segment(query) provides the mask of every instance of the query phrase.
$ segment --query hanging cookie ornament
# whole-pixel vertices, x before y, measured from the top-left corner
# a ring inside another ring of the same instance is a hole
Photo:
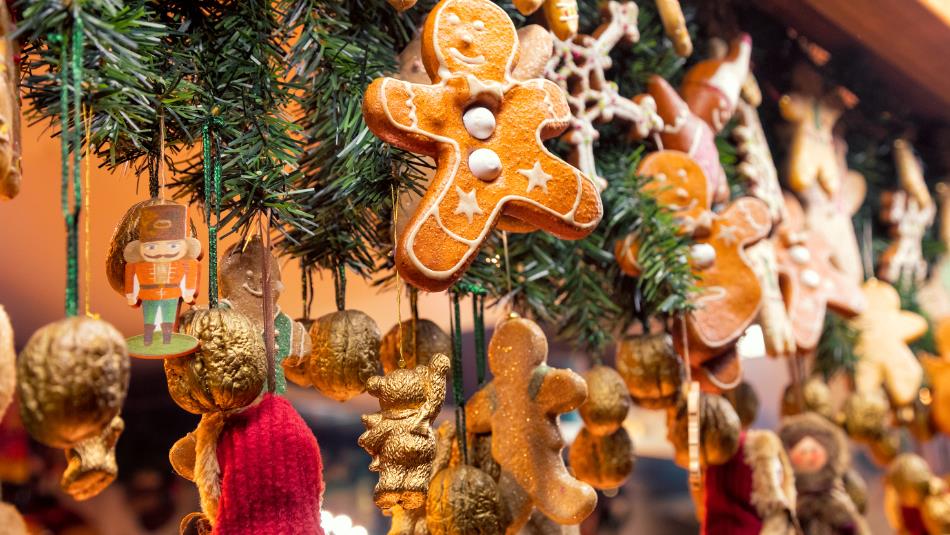
[[[775,244],[776,240],[766,239],[746,249],[746,254],[759,281],[762,292],[762,304],[756,322],[761,326],[766,354],[771,357],[793,357],[797,352],[792,323],[785,305],[781,284]]]
[[[916,297],[922,309],[931,320],[938,321],[950,316],[950,255],[943,253],[931,269],[930,278],[919,287]],[[945,251],[950,251],[950,186],[943,181],[935,185],[940,207],[939,237]]]
[[[656,5],[664,27],[665,34],[672,42],[677,55],[681,57],[687,57],[691,55],[693,51],[693,46],[679,0],[657,0]]]
[[[557,136],[568,126],[570,114],[562,92],[554,83],[543,80],[517,81],[512,76],[513,61],[517,54],[518,39],[513,24],[503,10],[487,0],[442,0],[430,13],[422,36],[422,60],[434,85],[413,84],[390,78],[376,79],[367,90],[362,111],[369,128],[388,144],[436,158],[436,174],[396,244],[395,259],[397,272],[410,284],[429,291],[441,291],[454,284],[473,260],[484,240],[503,214],[566,239],[579,239],[589,234],[601,220],[602,204],[593,181],[546,150],[541,141]],[[521,148],[515,153],[509,150],[513,145]]]
[[[950,318],[945,318],[938,323],[936,335],[937,349],[941,356],[923,355],[920,360],[929,380],[931,396],[932,400],[930,404],[934,424],[944,435],[950,435]]]
[[[888,468],[885,483],[884,510],[889,524],[897,533],[912,535],[934,535],[947,533],[950,526],[950,491],[946,482],[933,474],[931,468],[923,458],[915,454],[905,453],[897,457]]]
[[[417,0],[387,0],[391,6],[400,12],[406,11],[412,8],[416,4]]]
[[[492,454],[499,464],[528,495],[536,508],[559,524],[579,524],[595,509],[597,498],[594,489],[573,477],[564,465],[561,454],[564,444],[559,432],[556,415],[578,408],[587,397],[587,388],[583,378],[568,370],[552,368],[546,365],[548,347],[545,335],[536,323],[520,317],[508,317],[497,326],[489,346],[488,360],[494,379],[472,397],[469,404],[485,409],[466,411],[470,429],[490,429],[492,433]]]
[[[385,511],[397,506],[410,511],[424,506],[435,452],[435,437],[431,427],[432,420],[438,415],[445,397],[446,378],[449,368],[449,357],[437,354],[429,364],[410,369],[401,368],[385,376],[375,375],[366,382],[366,391],[379,400],[381,411],[370,415],[364,415],[362,420],[367,429],[359,438],[359,444],[374,458],[369,468],[381,474],[374,493],[374,501],[379,508]]]
[[[17,50],[16,42],[11,36],[14,30],[7,5],[3,4],[0,8],[0,66],[0,201],[13,199],[19,192],[22,178],[21,155],[20,110],[18,92],[19,70],[14,60]]]
[[[740,159],[736,169],[739,175],[748,185],[747,190],[749,194],[765,202],[769,207],[773,224],[777,224],[784,218],[785,210],[782,191],[779,183],[778,174],[756,107],[744,98],[738,101],[736,112],[739,121],[732,133]]]
[[[520,13],[527,16],[533,14],[539,9],[543,9],[544,16],[548,27],[553,34],[560,40],[567,40],[577,35],[579,19],[577,0],[513,0],[514,5]]]
[[[621,96],[616,83],[607,79],[606,73],[612,66],[611,52],[620,42],[635,43],[640,39],[637,24],[638,8],[635,3],[610,1],[603,8],[604,23],[591,35],[579,35],[569,40],[554,43],[555,53],[547,67],[546,76],[558,84],[566,94],[572,115],[570,129],[563,138],[574,147],[569,161],[590,177],[595,178],[601,191],[607,187],[606,181],[597,173],[594,146],[599,134],[594,124],[621,120],[631,124],[638,137],[643,138],[663,127],[663,123],[656,111],[656,104],[650,96],[643,96],[637,101]]]
[[[936,208],[925,182],[920,162],[914,154],[912,146],[906,139],[896,139],[893,146],[893,152],[901,189],[896,192],[888,192],[883,195],[881,217],[884,222],[890,226],[891,242],[881,256],[877,274],[884,280],[896,285],[900,280],[907,283],[922,284],[926,278],[928,267],[922,253],[922,239],[934,220]]]
[[[686,368],[681,357],[676,354],[671,337],[666,333],[653,334],[625,337],[618,345],[615,359],[617,370],[625,382],[634,403],[648,409],[661,409],[673,406],[677,403],[682,387],[686,380]]]
[[[401,367],[414,368],[419,365],[428,365],[436,354],[450,354],[452,350],[451,339],[437,324],[429,320],[421,319],[410,319],[394,326],[382,339],[380,347],[380,359],[385,375]],[[404,365],[400,367],[400,359]]]
[[[584,425],[570,447],[568,457],[571,470],[577,478],[598,489],[607,490],[619,488],[629,478],[634,466],[634,454],[633,441],[623,425],[631,405],[631,400],[621,376],[613,368],[597,364],[584,375],[588,388],[588,398],[579,409]]]

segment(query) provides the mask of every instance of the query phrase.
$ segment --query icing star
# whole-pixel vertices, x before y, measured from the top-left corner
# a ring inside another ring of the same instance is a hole
[[[518,170],[518,173],[523,175],[528,178],[527,192],[531,192],[536,187],[540,187],[545,194],[548,194],[547,182],[553,177],[542,169],[540,162],[536,162],[531,170]]]
[[[476,189],[473,188],[470,192],[466,193],[460,187],[456,186],[456,190],[459,197],[458,205],[454,212],[456,214],[464,214],[467,218],[469,223],[472,223],[475,214],[482,215],[484,212],[478,205],[476,197]]]
[[[720,228],[720,236],[723,241],[728,245],[732,245],[738,242],[738,238],[736,236],[736,226],[732,225],[722,225]]]

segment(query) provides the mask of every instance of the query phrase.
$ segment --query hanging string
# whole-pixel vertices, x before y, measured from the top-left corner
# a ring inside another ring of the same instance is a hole
[[[311,271],[302,258],[300,262],[301,272],[302,302],[303,310],[303,320],[309,320],[312,306],[313,296],[312,275]]]
[[[84,204],[83,208],[84,238],[83,244],[84,250],[83,268],[84,272],[84,286],[83,290],[84,314],[88,317],[96,318],[98,316],[91,313],[91,272],[90,266],[91,250],[91,226],[92,212],[90,208],[92,195],[90,178],[91,122],[92,116],[90,107],[83,105],[83,119],[85,143],[84,155],[85,159],[83,173]]]
[[[345,265],[342,262],[336,265],[336,270],[334,277],[335,300],[338,311],[343,311],[345,307],[346,279]]]
[[[504,258],[506,275],[507,289],[508,298],[511,299],[512,289],[512,284],[509,253],[508,242],[508,235],[507,231],[502,231],[502,237]]]
[[[400,369],[405,368],[403,336],[404,328],[401,316],[401,279],[397,270],[394,270],[395,280],[397,323],[397,343],[399,352],[398,365]],[[391,184],[391,191],[393,218],[392,232],[393,252],[395,252],[396,240],[396,234],[398,215],[398,210],[396,188],[395,184]],[[410,335],[410,340],[413,353],[415,353],[415,322],[413,321],[410,326],[412,332]]]
[[[154,153],[149,156],[149,194],[152,199],[159,197],[159,169],[158,164],[159,158]]]
[[[452,366],[453,400],[456,406],[455,412],[456,434],[461,458],[463,463],[468,464],[465,413],[464,385],[462,349],[461,312],[458,292],[452,291],[450,295],[450,312],[452,351]]]
[[[271,246],[270,209],[267,209],[259,220],[259,231],[263,242],[262,253],[262,278],[261,278],[263,298],[264,333],[265,351],[267,362],[268,391],[274,393],[277,389],[275,339],[273,289],[271,281]]]
[[[486,352],[484,318],[484,302],[487,292],[485,288],[479,285],[462,281],[456,284],[453,290],[456,294],[466,294],[471,296],[472,300],[472,304],[474,327],[474,342],[475,349],[477,381],[479,385],[483,385],[486,375],[486,365],[487,357]]]
[[[205,220],[208,231],[209,251],[209,307],[218,308],[217,252],[218,240],[218,226],[220,222],[221,170],[220,153],[214,128],[221,125],[221,121],[216,115],[210,115],[203,126],[202,133],[205,210]],[[214,216],[214,224],[212,224],[212,212]],[[163,131],[159,138],[164,139]],[[164,183],[161,190],[164,196]],[[159,158],[164,158],[160,153]]]
[[[60,72],[62,90],[60,96],[61,144],[61,208],[64,218],[67,236],[67,272],[65,292],[65,312],[67,316],[76,316],[78,311],[78,223],[82,206],[81,160],[82,134],[81,130],[82,118],[81,97],[83,73],[82,68],[82,56],[84,45],[83,20],[78,15],[78,7],[74,7],[74,20],[71,38],[57,34],[50,37],[51,42],[61,41]],[[73,201],[72,208],[69,203],[70,178],[72,179]],[[70,130],[70,103],[72,106],[73,128]],[[72,154],[72,173],[70,173],[70,154]],[[71,103],[69,97],[71,91],[73,99]]]
[[[873,241],[871,223],[865,216],[862,223],[862,257],[865,279],[873,279],[875,276],[873,265]]]
[[[688,462],[689,484],[694,497],[698,512],[702,510],[701,491],[702,493],[703,477],[700,459],[701,419],[701,398],[699,382],[692,381],[689,348],[685,318],[682,314],[677,318],[681,322],[682,340],[684,351],[682,357],[685,361],[687,392],[687,418]]]

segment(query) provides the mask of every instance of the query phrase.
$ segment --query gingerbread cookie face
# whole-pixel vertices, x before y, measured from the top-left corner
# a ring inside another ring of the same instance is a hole
[[[422,41],[422,59],[435,85],[413,84],[389,78],[378,79],[368,88],[364,101],[364,116],[370,129],[386,142],[436,159],[437,170],[425,194],[396,244],[396,269],[411,284],[430,291],[444,290],[461,277],[488,234],[503,216],[510,217],[565,239],[578,239],[590,233],[600,221],[603,209],[597,189],[589,178],[545,149],[542,142],[561,133],[569,125],[569,109],[560,88],[547,80],[516,81],[511,74],[518,43],[512,22],[502,10],[487,0],[442,0],[428,17]]]

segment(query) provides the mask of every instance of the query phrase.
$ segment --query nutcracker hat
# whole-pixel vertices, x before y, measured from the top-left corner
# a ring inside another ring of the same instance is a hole
[[[164,203],[155,205],[141,207],[139,227],[139,240],[143,242],[185,239],[188,235],[187,230],[187,206],[173,203]]]

